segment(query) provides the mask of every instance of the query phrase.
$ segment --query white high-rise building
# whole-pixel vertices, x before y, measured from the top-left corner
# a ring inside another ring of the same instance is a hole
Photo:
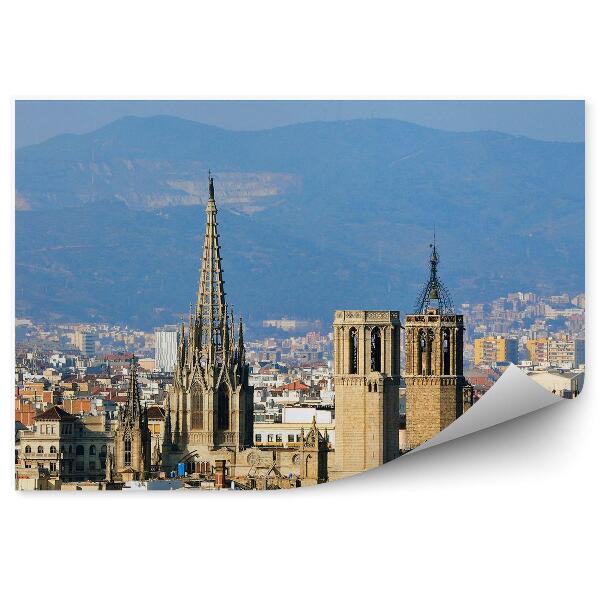
[[[156,339],[155,354],[156,369],[163,372],[173,372],[177,356],[178,340],[179,336],[176,330],[165,329],[161,330],[157,329],[155,332]]]

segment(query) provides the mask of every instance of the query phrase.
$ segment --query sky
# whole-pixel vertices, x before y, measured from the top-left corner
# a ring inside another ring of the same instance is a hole
[[[256,130],[309,121],[366,118],[395,118],[434,128],[458,131],[491,130],[549,141],[581,142],[585,140],[585,105],[583,101],[562,100],[338,100],[17,100],[15,108],[15,143],[17,148],[41,142],[61,133],[87,133],[124,116],[138,116],[171,115],[235,130]]]

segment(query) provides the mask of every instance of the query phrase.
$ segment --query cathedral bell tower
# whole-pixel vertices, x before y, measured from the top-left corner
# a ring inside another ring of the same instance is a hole
[[[401,325],[399,311],[337,310],[334,315],[334,366],[336,439],[334,476],[338,478],[358,473],[378,466],[399,456],[399,396],[400,374],[400,339]]]
[[[430,277],[420,294],[413,314],[407,315],[405,323],[406,355],[405,377],[406,389],[406,410],[408,446],[412,449],[433,437],[460,416],[472,404],[472,388],[463,376],[463,316],[455,313],[449,292],[438,278],[437,271],[439,258],[434,241],[430,262]]]

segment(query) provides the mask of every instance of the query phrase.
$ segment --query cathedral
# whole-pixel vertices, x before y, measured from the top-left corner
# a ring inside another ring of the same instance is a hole
[[[209,179],[209,197],[206,210],[207,219],[196,303],[190,312],[187,334],[182,322],[172,390],[168,399],[166,429],[163,444],[163,462],[177,463],[193,455],[204,459],[219,453],[224,459],[252,445],[253,417],[253,389],[248,384],[249,367],[245,362],[242,320],[236,330],[235,320],[226,303],[222,273],[219,238],[217,227],[213,179]]]
[[[227,478],[240,481],[273,479],[316,483],[327,480],[327,441],[314,425],[306,434],[302,433],[298,447],[267,449],[253,446],[253,388],[249,384],[249,366],[245,360],[242,320],[236,323],[233,312],[226,303],[222,269],[213,178],[209,176],[209,197],[206,209],[206,224],[196,304],[190,311],[187,332],[182,322],[173,382],[166,401],[164,435],[161,452],[161,470],[171,472],[183,463],[186,473],[208,475],[215,472],[215,466],[225,466]]]
[[[335,451],[330,446],[328,437],[318,430],[316,421],[293,442],[274,446],[253,445],[253,388],[249,383],[249,366],[246,361],[241,317],[237,322],[225,296],[213,178],[209,176],[205,231],[196,302],[191,306],[187,328],[181,324],[173,382],[167,390],[162,445],[151,453],[147,413],[140,403],[134,362],[131,368],[127,403],[120,413],[115,433],[114,455],[107,460],[107,480],[127,481],[177,473],[193,479],[213,481],[220,488],[229,480],[243,488],[262,489],[315,484],[367,471],[400,456],[400,403],[403,385],[406,393],[406,434],[408,450],[417,447],[449,425],[472,405],[472,389],[463,375],[463,317],[455,312],[450,295],[438,276],[439,255],[433,240],[429,278],[418,298],[415,310],[402,321],[397,310],[336,310],[334,319]],[[402,371],[401,349],[403,328],[406,348],[404,375]]]

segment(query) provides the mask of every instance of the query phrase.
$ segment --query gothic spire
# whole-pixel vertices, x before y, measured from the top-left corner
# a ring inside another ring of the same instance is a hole
[[[172,440],[172,434],[171,411],[170,395],[168,393],[165,400],[165,413],[164,428],[162,444],[162,450],[163,452],[171,448]]]
[[[184,365],[186,360],[186,349],[185,328],[183,320],[183,317],[182,317],[179,335],[177,357],[178,355],[177,366],[177,370],[181,369]]]
[[[238,358],[240,366],[245,362],[245,351],[243,333],[243,326],[242,319],[241,315],[239,321],[238,344]]]
[[[209,174],[209,197],[206,209],[207,216],[203,252],[196,307],[196,316],[198,320],[199,346],[211,356],[222,349],[222,327],[226,321],[226,309],[222,273],[219,239],[216,216],[217,212],[214,196],[214,186],[213,179]]]
[[[123,425],[128,425],[132,427],[137,426],[141,426],[143,419],[137,375],[136,360],[134,355],[131,360],[130,365],[129,380],[127,398],[124,409],[121,412],[121,421]]]
[[[449,292],[442,282],[439,280],[437,272],[439,259],[435,241],[435,232],[434,235],[434,240],[430,247],[432,250],[430,258],[430,270],[429,279],[421,291],[417,300],[415,308],[415,313],[425,314],[428,308],[438,308],[440,314],[453,314],[454,310],[452,300]]]
[[[234,353],[236,349],[235,346],[235,321],[234,312],[232,307],[230,312],[229,325],[229,335],[230,351]]]

